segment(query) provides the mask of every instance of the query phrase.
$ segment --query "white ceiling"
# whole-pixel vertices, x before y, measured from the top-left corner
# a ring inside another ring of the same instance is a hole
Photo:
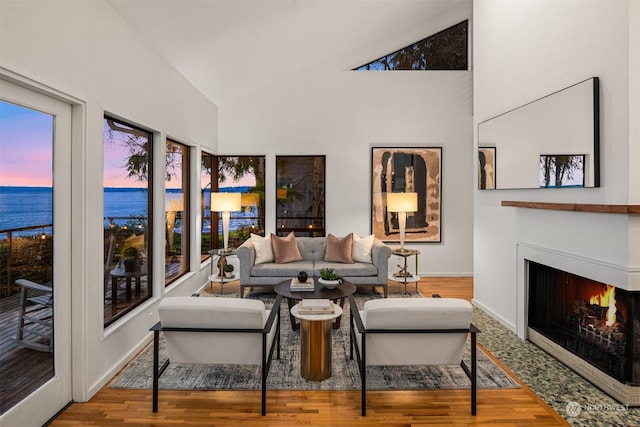
[[[459,22],[447,22],[441,26],[435,18],[446,10],[471,0],[105,0],[108,4],[137,31],[145,37],[159,54],[214,103],[219,106],[300,72],[338,58],[343,69],[355,67],[409,44]]]

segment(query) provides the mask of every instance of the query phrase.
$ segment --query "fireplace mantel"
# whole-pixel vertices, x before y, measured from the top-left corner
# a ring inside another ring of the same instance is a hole
[[[635,215],[640,214],[640,205],[631,204],[627,205],[617,204],[589,204],[567,203],[527,202],[529,201],[502,201],[500,205],[507,207],[513,207],[533,209],[553,210],[566,211],[585,212]]]

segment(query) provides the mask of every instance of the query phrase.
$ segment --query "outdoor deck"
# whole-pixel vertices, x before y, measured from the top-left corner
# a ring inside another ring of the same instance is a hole
[[[53,353],[39,351],[27,348],[16,343],[11,339],[16,336],[19,313],[19,292],[9,297],[0,299],[0,396],[0,414],[5,412],[25,397],[34,391],[54,375]],[[122,282],[118,288],[118,299],[120,307],[134,305],[145,293],[131,292],[131,302],[126,302],[126,289]],[[105,321],[112,319],[111,288],[109,284],[107,291],[104,309]],[[116,312],[122,311],[119,306]],[[145,280],[142,287],[146,286]]]
[[[37,351],[18,345],[11,338],[16,336],[19,310],[19,293],[8,297],[0,299],[0,394],[2,398],[0,402],[0,413],[4,413],[24,397],[32,392],[53,375],[53,353]]]

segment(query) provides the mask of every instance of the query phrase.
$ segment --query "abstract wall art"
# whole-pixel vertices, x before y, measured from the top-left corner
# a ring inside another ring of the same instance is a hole
[[[416,192],[418,197],[418,210],[407,215],[405,241],[410,242],[441,242],[441,231],[442,147],[410,147],[406,148],[390,147],[373,147],[371,156],[372,190],[372,205],[371,230],[376,237],[386,242],[399,242],[399,227],[397,213],[388,211],[386,207],[386,194],[393,192]]]

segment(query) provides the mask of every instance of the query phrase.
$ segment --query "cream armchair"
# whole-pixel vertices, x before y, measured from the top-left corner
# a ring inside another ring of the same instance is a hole
[[[353,359],[354,348],[361,375],[361,404],[362,416],[366,416],[366,384],[367,366],[380,365],[460,365],[471,381],[471,413],[476,416],[476,334],[480,331],[471,323],[472,307],[468,301],[451,298],[399,298],[371,300],[366,302],[360,312],[353,296],[349,296],[351,316],[350,323],[350,358]],[[470,368],[461,358],[469,333],[471,337],[471,355]]]
[[[261,414],[266,415],[266,382],[274,351],[280,359],[280,309],[282,297],[278,295],[272,308],[268,311],[262,301],[244,299],[197,297],[168,297],[161,301],[158,309],[160,321],[151,328],[154,334],[153,393],[153,413],[158,411],[158,386],[159,378],[170,363],[223,364],[252,364],[261,365]],[[160,367],[159,362],[159,332],[163,332],[169,358]]]

